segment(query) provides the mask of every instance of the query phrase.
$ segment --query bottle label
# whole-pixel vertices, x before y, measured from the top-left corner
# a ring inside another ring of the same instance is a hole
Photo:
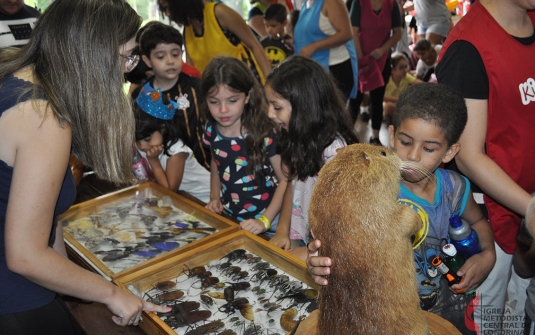
[[[440,272],[444,275],[448,274],[449,270],[449,268],[443,263],[439,263],[441,264],[436,265],[436,267],[439,271]]]
[[[141,164],[135,164],[133,167],[133,172],[136,178],[141,181],[144,181],[148,179],[148,175],[143,165]]]

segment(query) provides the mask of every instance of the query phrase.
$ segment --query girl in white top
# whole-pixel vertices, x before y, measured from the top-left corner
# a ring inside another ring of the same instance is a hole
[[[176,109],[187,108],[183,103],[187,103],[187,99],[178,102],[170,101],[167,105],[162,101],[163,96],[159,87],[155,90],[149,85],[144,85],[138,97],[134,108],[136,121],[136,146],[142,157],[148,161],[157,183],[173,191],[185,191],[206,203],[209,202],[210,184],[210,173],[197,162],[191,149],[183,142],[181,134],[174,118]]]

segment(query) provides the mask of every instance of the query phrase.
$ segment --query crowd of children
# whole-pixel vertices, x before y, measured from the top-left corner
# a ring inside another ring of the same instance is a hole
[[[245,63],[235,58],[219,57],[211,59],[199,79],[182,72],[182,35],[173,27],[153,22],[139,37],[139,52],[152,75],[132,92],[135,109],[137,150],[148,161],[156,182],[174,191],[184,191],[205,202],[207,209],[233,217],[242,228],[256,234],[264,233],[273,244],[308,261],[311,273],[318,284],[325,285],[330,266],[340,266],[325,258],[312,256],[322,245],[313,239],[308,220],[310,198],[319,171],[336,153],[339,148],[359,142],[350,113],[336,84],[326,68],[306,57],[293,55],[292,38],[285,29],[299,12],[294,10],[289,17],[285,6],[272,3],[262,15],[268,36],[261,41],[271,62],[272,71],[267,77],[264,88]],[[452,89],[439,84],[421,84],[433,73],[441,47],[422,39],[413,47],[419,59],[416,78],[410,74],[410,61],[404,53],[393,53],[391,60],[391,73],[384,93],[385,113],[389,124],[390,146],[402,160],[421,164],[430,174],[426,176],[403,175],[399,197],[401,202],[423,211],[427,219],[426,234],[415,247],[414,257],[422,309],[438,314],[455,325],[464,334],[479,334],[477,320],[468,321],[481,293],[463,294],[479,287],[492,270],[496,259],[493,231],[474,200],[469,180],[455,172],[442,169],[443,164],[451,161],[461,149],[459,139],[467,122],[467,108],[462,96]],[[445,279],[430,266],[431,257],[440,254],[442,240],[448,238],[448,218],[454,215],[460,215],[478,233],[481,252],[468,259],[458,273],[465,280],[449,289]],[[533,259],[533,247],[519,254],[517,261],[521,274],[532,275],[528,260]]]

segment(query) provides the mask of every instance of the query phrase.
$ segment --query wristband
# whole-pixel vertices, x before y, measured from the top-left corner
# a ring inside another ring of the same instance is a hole
[[[269,230],[271,226],[271,222],[270,221],[266,216],[262,215],[257,219],[263,222],[264,224],[265,230],[267,231]]]

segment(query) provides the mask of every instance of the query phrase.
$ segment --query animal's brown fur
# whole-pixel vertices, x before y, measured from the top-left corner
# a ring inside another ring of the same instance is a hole
[[[328,285],[321,288],[319,299],[319,331],[320,335],[387,334],[429,334],[424,315],[420,309],[412,247],[410,236],[420,228],[421,222],[417,214],[408,207],[397,203],[399,189],[401,161],[395,153],[383,147],[363,144],[355,144],[339,150],[336,156],[322,168],[312,195],[309,215],[312,229],[315,235],[322,243],[320,250],[321,256],[331,257],[333,264]]]

